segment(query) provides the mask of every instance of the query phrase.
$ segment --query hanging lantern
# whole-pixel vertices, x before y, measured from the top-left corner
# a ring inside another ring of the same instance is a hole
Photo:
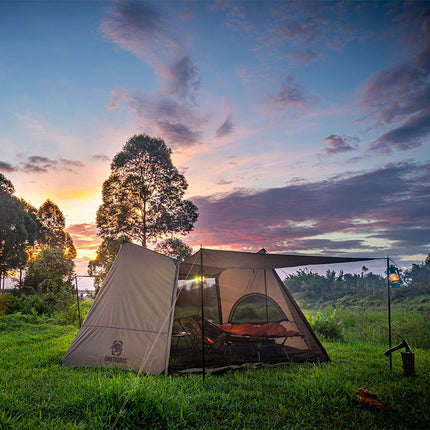
[[[391,287],[400,287],[402,286],[400,277],[400,273],[398,268],[392,265],[391,264],[388,268],[388,274],[387,272],[389,282]]]

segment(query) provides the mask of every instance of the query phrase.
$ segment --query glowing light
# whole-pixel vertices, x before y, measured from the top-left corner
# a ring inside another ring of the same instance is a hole
[[[389,276],[389,281],[392,282],[396,282],[400,280],[400,277],[395,273],[391,273]]]

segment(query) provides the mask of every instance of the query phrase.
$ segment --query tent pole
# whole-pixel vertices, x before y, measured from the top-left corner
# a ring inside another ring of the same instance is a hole
[[[264,269],[264,283],[265,293],[266,317],[266,322],[269,322],[268,311],[268,304],[267,287],[267,282],[266,273],[266,269]]]
[[[79,319],[79,328],[81,328],[81,316],[80,307],[79,296],[78,285],[77,278],[77,274],[75,274],[75,285],[76,291],[77,307]]]
[[[387,276],[387,290],[388,310],[388,334],[389,348],[390,350],[392,346],[392,342],[391,321],[391,297],[389,275],[389,258],[388,256],[386,260],[387,266],[386,270]],[[389,357],[389,361],[390,371],[392,370],[392,357],[390,353]]]
[[[200,278],[201,300],[201,320],[202,342],[202,370],[203,382],[205,379],[205,318],[204,309],[203,286],[203,251],[201,246],[200,251]]]

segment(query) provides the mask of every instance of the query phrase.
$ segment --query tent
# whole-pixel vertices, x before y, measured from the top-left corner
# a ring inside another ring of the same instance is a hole
[[[371,259],[355,258],[267,254],[263,251],[256,253],[201,249],[182,263],[134,244],[124,242],[104,282],[79,331],[62,360],[65,365],[91,366],[114,365],[129,369],[136,369],[155,374],[176,370],[216,368],[253,362],[274,363],[289,361],[325,362],[330,359],[299,307],[274,269],[308,265],[362,261]]]

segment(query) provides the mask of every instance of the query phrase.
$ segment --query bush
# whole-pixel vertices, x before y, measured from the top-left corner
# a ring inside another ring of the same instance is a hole
[[[3,294],[1,295],[0,296],[0,315],[6,314],[10,314],[21,311],[21,299],[11,294]]]
[[[330,313],[317,312],[315,316],[311,316],[309,319],[310,324],[318,336],[320,336],[330,341],[341,340],[343,339],[343,325],[342,321],[338,321],[335,315],[336,311],[334,310]]]

